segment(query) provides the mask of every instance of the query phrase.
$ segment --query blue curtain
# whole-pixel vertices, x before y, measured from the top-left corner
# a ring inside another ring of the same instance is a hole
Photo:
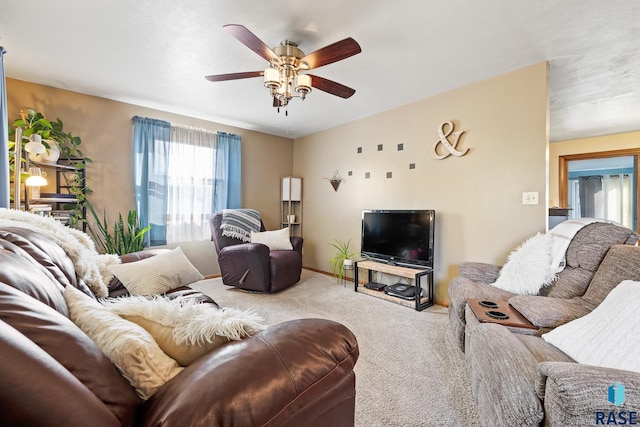
[[[136,200],[136,206],[142,226],[152,225],[150,232],[145,235],[150,246],[166,245],[167,182],[168,172],[168,159],[170,135],[170,122],[136,116],[133,117],[134,125],[133,152],[134,156],[134,184]]]
[[[242,207],[241,156],[241,139],[239,135],[218,132],[216,157],[215,182],[214,213],[223,209],[236,209]]]
[[[9,164],[8,141],[8,116],[6,94],[6,84],[4,71],[3,58],[6,50],[0,45],[0,208],[10,208],[10,181]]]

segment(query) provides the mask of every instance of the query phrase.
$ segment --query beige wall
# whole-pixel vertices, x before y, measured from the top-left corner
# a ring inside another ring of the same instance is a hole
[[[89,197],[100,213],[106,207],[108,220],[113,221],[120,211],[124,214],[135,207],[132,155],[133,124],[131,118],[135,115],[165,120],[172,123],[238,134],[242,137],[243,191],[243,206],[258,209],[262,214],[266,227],[272,229],[278,227],[279,211],[280,177],[291,175],[293,162],[293,141],[288,139],[124,103],[7,78],[7,97],[10,122],[19,117],[20,110],[32,108],[42,112],[48,119],[55,120],[58,116],[63,120],[65,129],[82,138],[81,148],[85,156],[90,157],[94,162],[86,168],[93,194]],[[211,241],[184,244],[185,251],[204,274],[217,274],[219,271]]]
[[[541,63],[299,139],[294,142],[294,175],[303,177],[304,265],[325,271],[330,270],[331,248],[329,244],[333,238],[351,239],[358,251],[360,244],[361,210],[366,209],[436,209],[436,251],[435,255],[436,301],[448,302],[446,285],[457,273],[457,265],[463,261],[503,263],[513,247],[537,232],[544,232],[546,225],[548,125],[547,64]],[[443,160],[433,160],[429,152],[438,139],[437,130],[442,122],[454,121],[457,130],[464,130],[457,149],[470,148],[464,157],[449,157]],[[525,190],[539,192],[540,205],[522,205],[522,194]],[[327,180],[337,170],[344,180],[336,193]],[[404,144],[404,151],[396,150],[399,143]],[[371,179],[364,179],[365,172],[371,172]],[[357,154],[357,147],[363,147],[363,154]],[[385,178],[387,171],[392,173],[392,179]],[[409,170],[409,163],[415,163],[415,169]],[[377,151],[378,144],[383,144],[383,151]]]
[[[547,65],[541,63],[293,141],[287,139],[123,103],[11,79],[7,81],[10,119],[17,117],[20,109],[35,108],[50,118],[62,117],[66,128],[83,139],[82,150],[95,161],[87,168],[94,194],[90,197],[99,210],[105,207],[110,218],[134,207],[132,180],[132,116],[137,115],[167,120],[174,123],[241,134],[243,142],[243,205],[261,210],[268,229],[278,227],[280,177],[293,174],[304,178],[304,266],[330,272],[330,242],[334,237],[350,239],[359,250],[361,211],[365,209],[435,209],[437,213],[435,264],[438,302],[447,302],[446,283],[457,274],[457,265],[464,260],[503,263],[511,249],[526,238],[545,229],[547,190]],[[440,124],[451,119],[458,130],[464,130],[457,148],[470,148],[466,156],[435,160],[430,156]],[[210,241],[182,246],[203,274],[216,274],[218,270]],[[539,191],[541,204],[524,206],[521,202],[523,191]],[[336,193],[326,179],[337,170],[345,180]],[[371,172],[371,179],[364,179],[364,172]],[[355,153],[358,147],[363,147],[363,154]],[[385,177],[388,171],[394,175],[390,180]],[[377,151],[377,144],[383,144],[383,151]],[[409,163],[415,163],[415,169],[409,170]],[[401,142],[405,150],[396,150]]]
[[[565,155],[600,152],[636,148],[640,147],[640,131],[634,132],[616,134],[575,140],[571,140],[551,143],[549,147],[549,206],[560,206],[559,189],[559,157]]]

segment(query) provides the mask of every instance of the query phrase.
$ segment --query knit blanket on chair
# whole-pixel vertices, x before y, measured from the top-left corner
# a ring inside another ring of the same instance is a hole
[[[251,209],[226,209],[222,211],[221,228],[223,236],[240,239],[244,242],[250,242],[251,238],[251,231],[259,232],[261,228],[261,219],[258,211]]]
[[[565,255],[568,247],[574,237],[581,229],[590,224],[597,222],[603,222],[617,224],[613,221],[595,218],[579,218],[565,221],[557,225],[548,232],[553,238],[552,241],[552,266],[558,274],[564,269],[566,265]]]

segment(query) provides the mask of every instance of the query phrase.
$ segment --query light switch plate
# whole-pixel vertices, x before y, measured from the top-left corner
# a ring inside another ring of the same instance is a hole
[[[523,192],[522,195],[522,204],[525,205],[538,205],[539,203],[539,192]]]

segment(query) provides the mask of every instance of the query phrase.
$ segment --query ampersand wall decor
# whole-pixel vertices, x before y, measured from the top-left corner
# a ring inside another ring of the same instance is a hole
[[[442,123],[439,128],[438,131],[439,140],[434,143],[431,154],[434,159],[439,160],[444,159],[451,155],[459,157],[463,156],[468,152],[469,148],[468,148],[463,151],[458,151],[456,149],[460,136],[464,131],[453,132],[454,126],[450,120]],[[447,151],[442,154],[438,154],[438,146],[441,145]],[[451,142],[447,139],[451,135]]]

